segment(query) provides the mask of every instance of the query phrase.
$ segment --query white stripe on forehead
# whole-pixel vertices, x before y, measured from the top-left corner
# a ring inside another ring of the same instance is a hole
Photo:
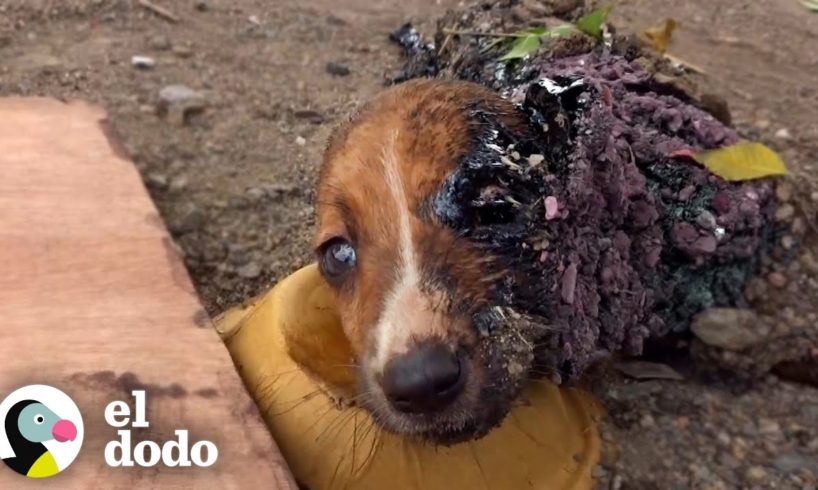
[[[391,347],[396,344],[405,344],[410,333],[408,328],[401,328],[405,321],[404,315],[408,312],[400,312],[398,306],[401,298],[407,294],[418,290],[420,278],[411,230],[409,203],[400,170],[395,147],[399,132],[395,130],[390,135],[385,145],[381,161],[383,165],[386,184],[396,206],[399,234],[399,257],[397,279],[385,296],[384,306],[375,328],[375,349],[373,367],[375,371],[381,373],[388,359]]]

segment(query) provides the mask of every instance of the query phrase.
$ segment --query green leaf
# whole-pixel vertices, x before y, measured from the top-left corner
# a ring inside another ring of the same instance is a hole
[[[802,0],[802,2],[801,2],[806,8],[812,12],[818,13],[818,0]]]
[[[561,37],[568,36],[576,32],[578,32],[577,27],[571,24],[565,24],[553,28],[548,31],[548,36],[552,38],[556,38]]]
[[[741,142],[734,145],[715,150],[705,151],[694,155],[695,159],[716,175],[730,181],[743,181],[778,175],[784,175],[788,173],[786,166],[778,154],[768,147],[760,143],[748,142]]]
[[[521,37],[514,42],[510,50],[498,60],[505,61],[523,58],[537,51],[541,45],[540,36],[533,34]]]
[[[581,31],[598,39],[598,40],[602,40],[603,34],[603,27],[612,9],[612,5],[604,8],[598,9],[591,12],[580,18],[577,22],[577,28]]]

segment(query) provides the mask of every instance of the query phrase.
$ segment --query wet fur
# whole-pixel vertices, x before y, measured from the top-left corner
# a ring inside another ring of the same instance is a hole
[[[332,136],[319,179],[317,206],[319,221],[315,244],[320,255],[322,244],[334,237],[344,237],[357,248],[358,264],[354,276],[336,289],[345,328],[360,365],[360,400],[387,429],[445,443],[474,438],[486,433],[503,419],[531,364],[534,347],[519,330],[505,332],[494,327],[513,313],[497,307],[510,270],[509,264],[466,236],[468,230],[456,225],[459,211],[448,200],[447,193],[458,192],[445,184],[464,163],[484,153],[487,139],[500,137],[514,141],[530,140],[528,120],[511,104],[489,90],[471,83],[419,80],[393,88],[369,104]],[[404,327],[411,333],[405,343],[391,348],[393,356],[431,339],[442,339],[465,350],[469,361],[467,389],[452,406],[435,416],[398,414],[391,409],[378,388],[376,349],[379,334],[376,330],[391,288],[401,281],[399,213],[396,202],[388,194],[390,178],[382,160],[394,152],[409,211],[412,241],[419,266],[419,289],[400,304]]]

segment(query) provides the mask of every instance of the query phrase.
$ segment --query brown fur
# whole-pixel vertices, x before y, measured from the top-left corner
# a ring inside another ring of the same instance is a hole
[[[489,302],[492,284],[497,279],[491,257],[437,221],[428,210],[429,201],[439,192],[446,178],[474,151],[484,123],[472,113],[478,110],[496,117],[504,126],[522,131],[526,123],[512,105],[484,87],[462,82],[416,80],[388,90],[365,107],[349,122],[337,130],[331,139],[320,174],[317,205],[318,223],[315,244],[320,259],[324,244],[333,239],[344,238],[356,249],[357,263],[354,273],[334,288],[344,328],[361,369],[362,391],[377,392],[378,367],[370,364],[375,348],[374,328],[381,318],[387,297],[400,279],[400,234],[399,211],[385,171],[385,151],[393,148],[408,207],[412,242],[421,278],[420,287],[400,297],[394,309],[399,311],[398,327],[411,334],[405,342],[389,346],[390,358],[408,351],[419,343],[432,339],[442,340],[454,348],[474,351],[478,338],[472,323],[472,313]],[[470,360],[470,379],[459,402],[450,411],[447,428],[461,424],[477,410],[481,389],[488,383],[485,366]],[[397,431],[412,432],[403,417],[393,414],[384,418]],[[384,407],[382,400],[377,400],[370,405]]]

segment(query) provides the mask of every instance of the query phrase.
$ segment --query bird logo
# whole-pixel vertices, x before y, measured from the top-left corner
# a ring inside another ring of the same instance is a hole
[[[0,437],[0,456],[5,464],[16,472],[31,478],[46,478],[58,474],[70,465],[77,456],[82,442],[83,430],[82,418],[78,409],[70,397],[58,389],[44,385],[31,385],[19,389],[10,394],[0,405],[0,431],[4,437]]]

